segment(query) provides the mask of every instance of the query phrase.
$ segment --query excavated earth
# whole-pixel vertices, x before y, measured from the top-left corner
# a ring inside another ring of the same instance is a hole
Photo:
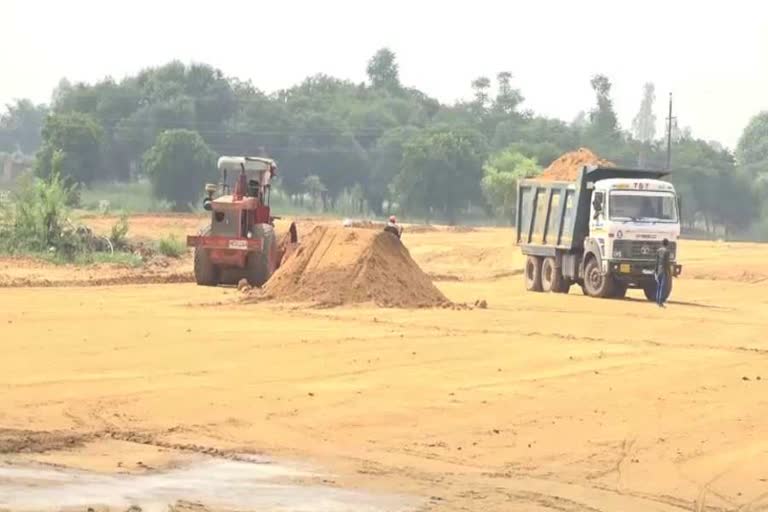
[[[579,148],[578,150],[566,153],[550,164],[537,178],[539,179],[557,181],[575,181],[584,166],[591,165],[596,165],[606,167],[616,167],[614,163],[601,158],[587,148]]]
[[[300,237],[313,249],[297,255],[270,286],[297,297],[244,303],[237,289],[198,287],[191,283],[86,285],[79,273],[106,281],[142,269],[57,267],[21,259],[0,259],[0,312],[0,509],[19,510],[194,510],[295,510],[307,512],[508,511],[768,511],[768,282],[768,245],[681,240],[679,255],[684,266],[666,310],[654,306],[633,290],[625,300],[591,300],[574,287],[569,295],[526,293],[520,273],[523,262],[510,228],[477,228],[466,233],[439,227],[421,233],[405,231],[401,247],[375,230],[341,229],[341,222],[312,221],[325,230],[300,225]],[[137,233],[158,236],[199,226],[199,218],[143,217],[133,221]],[[487,309],[415,308],[410,304],[439,299],[415,269],[434,277],[436,290],[455,304],[486,300]],[[376,301],[401,301],[399,274],[419,292],[402,307],[380,308]],[[180,260],[162,271],[189,272],[192,262]],[[294,286],[302,279],[310,285],[304,297]],[[63,283],[57,287],[34,287],[41,280]],[[314,308],[307,297],[336,306]],[[394,287],[397,292],[379,288],[379,277]]]
[[[249,299],[271,299],[289,302],[305,302],[325,306],[336,306],[350,304],[372,303],[379,306],[407,308],[439,306],[450,303],[413,259],[405,246],[396,236],[381,230],[316,226],[309,235],[303,238],[297,250],[291,254],[267,283],[264,290],[253,291]]]

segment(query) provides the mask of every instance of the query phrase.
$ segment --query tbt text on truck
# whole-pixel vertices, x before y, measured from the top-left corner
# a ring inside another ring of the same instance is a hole
[[[682,266],[677,264],[680,202],[673,185],[660,179],[668,173],[661,171],[591,166],[584,166],[574,182],[529,179],[521,181],[518,188],[517,207],[517,243],[527,257],[524,274],[526,287],[529,291],[567,293],[573,284],[579,284],[585,294],[594,297],[624,298],[628,288],[641,288],[649,300],[656,300],[655,262],[657,251],[664,239],[668,239],[674,278],[680,274]],[[672,279],[668,279],[664,295],[668,297],[672,287]]]

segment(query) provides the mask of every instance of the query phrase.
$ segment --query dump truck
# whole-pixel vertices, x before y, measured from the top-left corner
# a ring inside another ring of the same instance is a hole
[[[521,180],[518,185],[516,240],[526,258],[524,277],[526,290],[538,292],[568,293],[572,285],[579,284],[586,295],[605,298],[623,298],[629,288],[642,289],[648,300],[655,300],[657,288],[655,273],[656,254],[664,239],[668,240],[674,278],[682,273],[682,265],[678,263],[678,240],[680,233],[680,200],[673,185],[661,179],[669,174],[665,171],[593,166],[583,166],[575,181],[552,181],[540,179]],[[663,295],[669,297],[672,287],[672,279],[668,279]]]
[[[295,223],[291,223],[287,238],[282,245],[275,235],[274,221],[269,204],[272,178],[276,175],[277,165],[272,159],[249,156],[223,156],[217,161],[221,181],[217,184],[206,184],[203,208],[211,213],[210,223],[201,230],[198,235],[187,237],[187,246],[194,248],[194,275],[198,285],[211,286],[222,284],[236,284],[242,279],[246,279],[251,286],[262,286],[280,265],[285,255],[297,246],[298,238]]]

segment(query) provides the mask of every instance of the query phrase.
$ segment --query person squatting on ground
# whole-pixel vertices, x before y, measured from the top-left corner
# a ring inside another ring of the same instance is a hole
[[[400,240],[402,233],[402,228],[399,224],[398,226],[396,217],[394,215],[390,216],[387,224],[384,229],[384,231],[389,232],[395,235]]]
[[[671,279],[671,259],[668,246],[670,242],[665,238],[662,242],[662,246],[657,250],[656,259],[655,277],[657,285],[656,290],[656,302],[659,307],[664,307],[664,303],[667,298],[665,292],[668,286],[669,281],[667,280]]]

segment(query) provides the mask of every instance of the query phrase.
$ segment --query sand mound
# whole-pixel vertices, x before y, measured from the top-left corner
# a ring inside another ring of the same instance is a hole
[[[602,159],[587,148],[579,148],[581,149],[564,154],[557,159],[538,176],[538,179],[557,181],[575,181],[582,168],[586,165],[596,165],[608,167],[615,167],[615,164],[607,160]]]
[[[445,305],[450,303],[411,257],[409,252],[396,237],[386,232],[362,229],[316,226],[311,233],[302,239],[298,248],[282,265],[267,283],[262,291],[254,293],[250,298],[256,300],[263,298],[291,302],[309,302],[326,306],[372,302],[383,307],[428,307]]]

